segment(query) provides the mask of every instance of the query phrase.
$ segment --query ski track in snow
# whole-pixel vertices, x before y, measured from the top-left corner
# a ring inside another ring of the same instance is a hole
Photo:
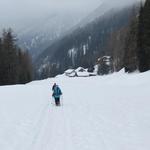
[[[100,150],[98,149],[107,150],[149,150],[150,146],[149,142],[150,136],[150,120],[149,122],[150,114],[149,106],[150,92],[149,94],[150,83],[149,78],[150,72],[143,74],[125,75],[120,73],[104,77],[80,78],[71,78],[61,77],[49,79],[41,81],[37,81],[24,85],[8,86],[0,87],[0,98],[1,96],[0,105],[0,149],[3,150]],[[54,103],[51,97],[51,87],[54,82],[58,83],[62,89],[63,93],[63,105],[60,107],[56,107],[52,102]]]

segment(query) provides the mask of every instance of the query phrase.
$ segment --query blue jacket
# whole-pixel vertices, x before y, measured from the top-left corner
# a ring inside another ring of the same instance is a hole
[[[52,96],[55,98],[60,98],[60,97],[62,94],[61,90],[57,85],[53,87],[53,92]]]

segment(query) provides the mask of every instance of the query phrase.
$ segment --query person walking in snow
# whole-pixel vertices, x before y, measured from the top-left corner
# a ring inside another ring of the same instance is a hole
[[[54,97],[56,106],[60,106],[60,97],[62,94],[61,90],[57,84],[55,82],[52,88],[53,92],[52,96]]]

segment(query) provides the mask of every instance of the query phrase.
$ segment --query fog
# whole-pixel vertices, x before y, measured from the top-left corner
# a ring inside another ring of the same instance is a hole
[[[60,13],[65,12],[69,13],[72,12],[80,14],[81,11],[81,15],[89,14],[91,12],[103,3],[108,3],[111,5],[116,6],[125,5],[139,0],[0,0],[0,28],[9,27],[16,28],[20,28],[23,26],[25,26],[31,22],[44,16],[49,15],[56,13]]]
[[[24,23],[26,24],[31,21],[35,19],[37,19],[44,16],[56,13],[67,12],[74,12],[74,13],[78,12],[83,12],[87,13],[95,9],[97,5],[99,5],[101,1],[102,0],[0,0],[0,27],[10,26],[17,27],[24,25]]]

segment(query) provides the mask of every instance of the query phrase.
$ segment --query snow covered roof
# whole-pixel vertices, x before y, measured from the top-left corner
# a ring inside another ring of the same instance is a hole
[[[64,72],[67,74],[69,74],[73,72],[75,70],[73,69],[69,69]]]
[[[94,73],[88,72],[88,69],[84,69],[83,67],[79,67],[76,69],[69,69],[65,71],[65,75],[69,77],[84,77],[95,76],[98,74]]]
[[[74,71],[79,72],[86,72],[86,68],[85,70],[83,67],[79,67]]]
[[[101,60],[105,61],[109,61],[111,57],[112,56],[104,56],[100,58],[98,58],[98,61],[102,61]]]

